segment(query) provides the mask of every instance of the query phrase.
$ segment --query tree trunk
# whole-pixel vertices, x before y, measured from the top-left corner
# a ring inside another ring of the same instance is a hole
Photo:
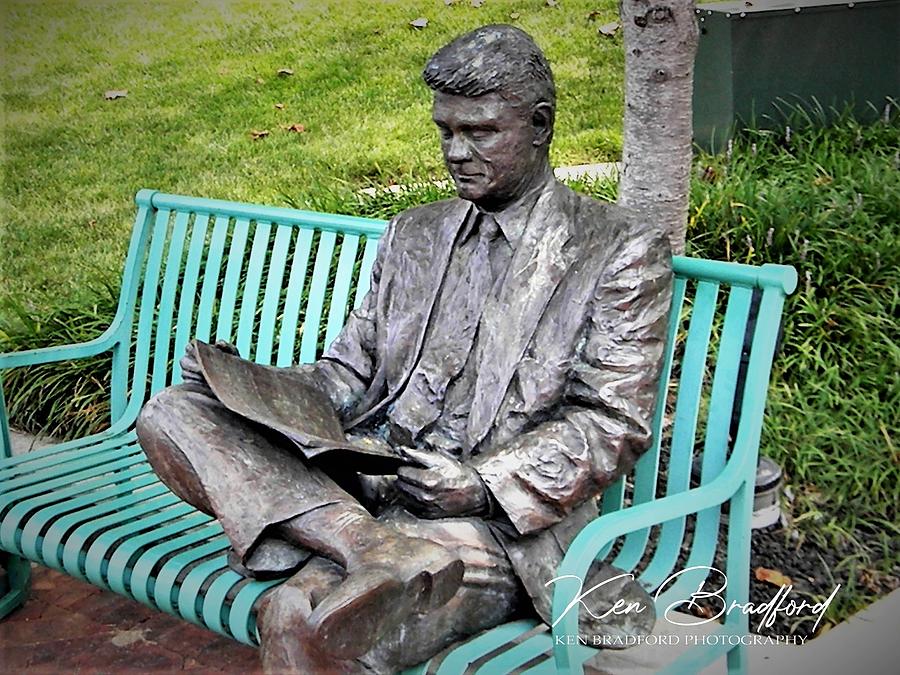
[[[621,0],[620,11],[625,47],[625,96],[623,166],[619,187],[618,203],[633,210],[643,220],[655,223],[669,233],[673,253],[684,253],[689,193],[692,150],[692,103],[693,69],[698,33],[693,0]]]

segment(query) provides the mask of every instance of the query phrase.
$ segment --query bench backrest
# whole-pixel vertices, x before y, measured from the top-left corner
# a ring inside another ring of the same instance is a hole
[[[134,415],[151,394],[180,379],[178,360],[190,338],[233,341],[246,359],[282,366],[314,360],[338,333],[352,307],[358,305],[368,289],[369,274],[384,221],[173,195],[143,190],[135,197],[139,208],[124,275],[121,300],[114,327],[122,341],[113,354],[113,420]],[[654,445],[639,461],[633,473],[606,491],[602,506],[606,512],[684,490],[719,475],[728,460],[755,464],[773,351],[784,298],[797,284],[794,269],[776,265],[753,266],[678,257],[674,261],[676,280],[665,365],[656,414]],[[661,583],[675,567],[686,528],[685,518],[663,524],[643,581]],[[697,515],[691,563],[710,564],[720,523],[719,509]],[[742,356],[747,357],[748,317],[754,291],[759,296],[759,316],[754,329],[736,439],[730,438],[730,426]],[[615,552],[620,566],[628,570],[650,550],[650,532],[631,534]],[[692,478],[693,457],[702,453],[702,471]]]

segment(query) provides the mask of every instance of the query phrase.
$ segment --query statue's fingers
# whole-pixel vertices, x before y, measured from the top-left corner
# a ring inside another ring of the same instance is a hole
[[[437,468],[446,466],[447,462],[447,458],[440,454],[432,451],[428,451],[404,446],[399,449],[408,457],[428,468]]]
[[[225,352],[236,356],[240,355],[237,347],[233,344],[224,340],[219,340],[214,344],[217,348]]]
[[[413,513],[421,517],[430,518],[437,518],[442,516],[445,512],[437,502],[435,496],[422,489],[397,481],[397,494],[401,502]]]
[[[433,499],[432,495],[423,489],[413,485],[398,480],[395,484],[398,494],[402,501],[409,503],[416,504],[424,506],[428,506]]]
[[[180,359],[179,364],[183,374],[191,373],[194,374],[199,374],[199,368],[195,359],[192,356],[186,355]]]
[[[398,483],[410,485],[426,489],[433,488],[437,482],[436,478],[431,470],[408,467],[399,467],[397,471]]]

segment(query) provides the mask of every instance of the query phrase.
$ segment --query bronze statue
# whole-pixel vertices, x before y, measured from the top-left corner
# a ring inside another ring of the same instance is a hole
[[[422,76],[434,93],[433,117],[459,197],[412,209],[392,218],[381,241],[368,295],[322,358],[314,364],[266,371],[280,393],[317,389],[333,407],[349,440],[389,446],[405,459],[394,475],[362,475],[351,461],[321,463],[307,458],[262,412],[237,414],[212,391],[229,380],[208,364],[210,346],[191,345],[181,363],[185,383],[165,389],[147,404],[137,424],[139,439],[156,471],[178,496],[219,519],[233,546],[231,564],[249,576],[293,575],[268,595],[260,611],[263,664],[268,671],[391,672],[425,660],[453,642],[527,611],[550,620],[551,580],[571,539],[597,514],[596,497],[647,449],[671,292],[670,254],[664,234],[618,208],[575,193],[555,179],[547,157],[554,126],[555,88],[547,60],[527,33],[510,26],[484,26],[455,40],[430,57]],[[583,633],[649,630],[652,611],[598,622],[583,612]],[[608,598],[645,598],[634,582],[604,587]],[[220,343],[224,363],[236,362],[230,346]],[[611,568],[597,566],[595,578],[609,577]],[[285,416],[302,416],[303,402]]]

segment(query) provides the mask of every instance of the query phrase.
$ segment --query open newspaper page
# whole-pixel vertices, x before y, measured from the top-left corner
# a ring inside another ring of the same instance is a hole
[[[362,474],[395,474],[397,467],[416,463],[381,439],[373,437],[355,438],[352,442],[347,439],[339,419],[328,398],[295,369],[264,366],[230,354],[204,342],[196,341],[197,359],[207,382],[215,396],[231,411],[277,432],[290,441],[309,460],[318,463],[346,463]]]

